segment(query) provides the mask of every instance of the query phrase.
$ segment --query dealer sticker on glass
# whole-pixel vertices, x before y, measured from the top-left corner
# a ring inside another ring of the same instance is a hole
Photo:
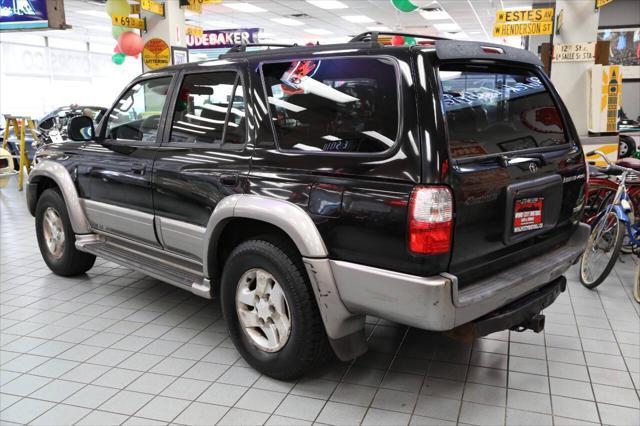
[[[543,221],[542,212],[544,199],[541,197],[536,197],[534,198],[528,198],[516,200],[514,210],[514,233],[518,233],[533,230],[541,229],[543,226]]]

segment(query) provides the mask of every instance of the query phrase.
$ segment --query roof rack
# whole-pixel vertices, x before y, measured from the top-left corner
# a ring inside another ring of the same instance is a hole
[[[243,44],[238,44],[230,48],[225,54],[245,52],[247,47],[283,47],[281,48],[288,47],[296,47],[299,45],[296,43],[292,44],[270,43],[247,43]]]
[[[411,37],[432,40],[450,40],[449,38],[434,36],[427,35],[406,33],[396,32],[387,32],[369,31],[357,35],[350,40],[351,43],[360,42],[367,42],[378,43],[378,39],[380,35],[399,36]]]

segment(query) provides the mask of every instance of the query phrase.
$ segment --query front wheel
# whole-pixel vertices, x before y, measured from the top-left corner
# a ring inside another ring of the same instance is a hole
[[[69,218],[65,202],[58,190],[50,188],[44,191],[38,200],[35,215],[36,232],[39,248],[45,263],[55,274],[63,276],[72,276],[81,274],[89,270],[94,264],[96,257],[90,254],[78,251],[75,247],[75,236]]]
[[[230,254],[224,267],[220,291],[223,315],[231,338],[238,350],[249,364],[260,372],[277,379],[289,380],[300,376],[325,360],[328,353],[328,341],[311,286],[299,254],[286,243],[275,243],[264,240],[250,240],[240,244]]]
[[[598,222],[593,228],[586,248],[581,260],[580,269],[580,281],[587,288],[592,289],[601,284],[607,277],[617,261],[623,241],[625,230],[622,223],[618,218],[615,212],[611,211]]]

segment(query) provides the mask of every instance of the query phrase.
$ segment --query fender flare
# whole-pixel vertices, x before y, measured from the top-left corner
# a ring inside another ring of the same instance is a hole
[[[29,182],[34,183],[38,181],[40,176],[52,179],[57,185],[61,192],[66,205],[72,227],[75,234],[86,234],[91,233],[90,224],[82,208],[75,185],[68,170],[62,164],[49,160],[43,160],[34,166],[29,175]],[[27,185],[27,191],[33,191],[35,188],[31,185]]]
[[[204,275],[209,278],[212,272],[209,268],[211,257],[216,250],[210,250],[212,241],[216,247],[217,240],[229,219],[234,218],[242,218],[259,220],[273,225],[279,228],[290,237],[303,257],[312,258],[326,258],[328,253],[322,238],[310,216],[300,207],[288,201],[255,195],[237,194],[226,197],[220,201],[211,215],[206,228],[202,258]]]

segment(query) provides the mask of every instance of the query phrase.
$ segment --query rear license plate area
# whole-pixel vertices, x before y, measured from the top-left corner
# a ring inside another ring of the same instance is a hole
[[[543,222],[543,215],[544,197],[533,197],[531,198],[524,198],[515,200],[514,208],[513,229],[514,234],[535,230],[542,229],[544,225]]]
[[[562,178],[557,174],[534,179],[524,182],[520,182],[509,185],[506,189],[505,210],[505,224],[503,238],[505,244],[510,245],[536,236],[556,226],[559,218],[562,202]]]

